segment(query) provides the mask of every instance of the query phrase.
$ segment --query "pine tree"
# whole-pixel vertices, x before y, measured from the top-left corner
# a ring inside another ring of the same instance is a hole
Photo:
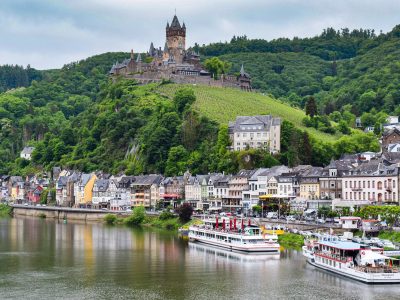
[[[305,109],[306,111],[306,115],[310,115],[308,116],[313,117],[316,115],[317,115],[317,107],[315,99],[313,96],[310,96],[306,103]]]

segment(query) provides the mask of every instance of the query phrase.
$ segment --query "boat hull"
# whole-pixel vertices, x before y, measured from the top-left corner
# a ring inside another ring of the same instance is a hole
[[[343,269],[345,271],[315,262],[314,258],[309,257],[305,255],[307,258],[307,262],[311,265],[323,270],[329,272],[361,282],[368,284],[400,284],[400,273],[366,273],[349,268]]]
[[[189,241],[195,243],[199,243],[208,245],[231,251],[245,253],[264,253],[264,254],[268,253],[275,254],[280,253],[280,248],[279,244],[275,244],[267,245],[269,244],[251,245],[247,245],[231,243],[221,241],[217,241],[208,239],[204,239],[197,237],[193,237],[189,236]]]

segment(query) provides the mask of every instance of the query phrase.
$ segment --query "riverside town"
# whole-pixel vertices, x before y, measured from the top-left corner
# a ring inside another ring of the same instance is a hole
[[[400,299],[400,26],[398,22],[400,7],[392,1],[383,0],[378,3],[352,0],[345,6],[315,1],[231,1],[227,10],[226,3],[203,1],[134,1],[112,0],[78,3],[62,0],[55,3],[28,3],[24,0],[18,5],[7,1],[2,5],[4,26],[0,26],[0,120],[0,299],[238,299]]]

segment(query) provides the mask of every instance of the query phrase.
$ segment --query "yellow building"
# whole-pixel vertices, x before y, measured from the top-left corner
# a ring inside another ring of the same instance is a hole
[[[77,183],[76,181],[74,189],[75,191],[75,205],[79,207],[84,206],[91,205],[93,194],[93,187],[97,177],[94,173],[90,174],[82,174],[80,179]]]
[[[312,200],[320,199],[320,193],[319,182],[317,179],[316,182],[310,180],[310,178],[303,178],[300,182],[300,197],[301,199]]]

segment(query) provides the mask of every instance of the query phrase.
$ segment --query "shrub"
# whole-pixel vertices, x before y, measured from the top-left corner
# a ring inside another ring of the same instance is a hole
[[[175,215],[169,211],[164,211],[159,215],[159,219],[162,220],[167,220],[175,217]]]
[[[138,206],[133,209],[133,211],[132,215],[125,220],[125,222],[127,225],[134,226],[140,225],[144,221],[145,217],[145,208],[142,206]]]
[[[112,214],[108,214],[104,217],[104,221],[108,224],[111,225],[116,223],[117,219],[116,215]]]
[[[46,214],[42,213],[41,212],[38,216],[38,217],[43,219],[46,218]]]
[[[184,203],[177,208],[176,211],[178,214],[180,220],[185,223],[189,221],[190,220],[193,213],[193,208],[190,204],[186,203]]]

